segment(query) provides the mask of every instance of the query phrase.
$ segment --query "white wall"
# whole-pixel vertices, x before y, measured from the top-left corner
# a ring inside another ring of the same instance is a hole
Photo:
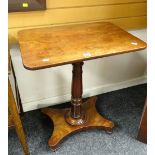
[[[23,67],[19,49],[18,45],[14,45],[11,49],[11,55],[19,88],[20,93],[24,111],[28,111],[40,108],[65,102],[70,100],[71,77],[72,65],[66,65],[42,70],[32,71],[28,70]],[[86,97],[124,88],[146,82],[146,50],[143,51],[108,57],[95,60],[85,61],[83,69],[83,81],[84,89],[83,96]],[[135,35],[145,41],[146,41],[146,29],[141,30],[133,30],[129,32]],[[10,78],[12,85],[13,83],[12,76],[11,74]]]

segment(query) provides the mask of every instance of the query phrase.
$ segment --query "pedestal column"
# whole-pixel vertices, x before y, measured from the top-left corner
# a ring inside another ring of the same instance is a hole
[[[83,87],[82,84],[82,70],[83,62],[78,62],[73,64],[72,82],[72,86],[71,93],[72,97],[71,102],[71,108],[59,109],[50,108],[46,108],[42,109],[42,112],[47,115],[53,120],[54,128],[53,132],[48,142],[49,146],[53,149],[51,150],[56,150],[56,149],[61,142],[68,136],[74,133],[85,130],[90,129],[95,129],[97,128],[106,130],[107,132],[111,132],[114,126],[113,122],[103,117],[97,112],[95,104],[97,98],[95,97],[90,97],[87,101],[83,103],[82,98]]]
[[[83,103],[82,100],[83,87],[82,82],[82,67],[84,63],[83,62],[80,62],[72,64],[73,65],[72,78],[72,91],[71,95],[72,93],[71,106],[71,110],[70,110],[66,113],[66,117],[65,118],[66,122],[70,124],[71,125],[81,125],[85,123],[86,122],[86,118],[84,110],[82,107],[83,106],[82,103]]]

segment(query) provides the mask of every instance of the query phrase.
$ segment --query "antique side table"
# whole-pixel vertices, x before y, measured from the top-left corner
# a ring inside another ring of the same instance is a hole
[[[55,150],[60,142],[67,136],[73,133],[83,130],[91,128],[101,128],[107,131],[111,132],[114,126],[113,122],[101,116],[97,111],[95,105],[96,97],[92,97],[88,99],[84,104],[82,98],[82,70],[83,62],[87,60],[95,59],[103,57],[137,51],[146,48],[146,43],[141,40],[118,27],[110,23],[106,22],[97,22],[99,23],[84,24],[43,28],[33,29],[27,30],[23,30],[18,33],[18,37],[20,46],[23,64],[25,68],[32,70],[36,70],[41,69],[68,64],[73,64],[73,69],[72,76],[71,109],[60,109],[46,108],[42,109],[42,112],[47,115],[53,120],[54,126],[54,130],[50,139],[48,143],[52,150]]]

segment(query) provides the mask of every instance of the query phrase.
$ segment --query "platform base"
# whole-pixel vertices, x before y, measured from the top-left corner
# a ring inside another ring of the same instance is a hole
[[[100,128],[105,130],[109,132],[111,132],[114,126],[114,123],[109,120],[108,120],[105,118],[104,118],[97,112],[95,104],[97,99],[96,97],[92,97],[86,101],[83,105],[83,110],[84,108],[86,118],[86,122],[82,125],[73,126],[67,123],[65,119],[65,115],[68,110],[71,110],[69,109],[58,109],[46,108],[42,109],[42,112],[50,117],[51,120],[53,120],[54,128],[54,130],[48,142],[49,145],[52,150],[55,151],[60,143],[64,140],[63,139],[72,134],[83,130],[90,129]]]

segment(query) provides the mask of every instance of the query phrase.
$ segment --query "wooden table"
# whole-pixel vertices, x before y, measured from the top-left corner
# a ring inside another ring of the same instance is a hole
[[[118,27],[110,23],[102,22],[94,23],[55,27],[34,29],[20,31],[18,35],[21,51],[23,63],[26,68],[32,70],[42,69],[50,67],[58,66],[68,64],[73,64],[72,85],[72,90],[71,109],[60,109],[46,108],[42,109],[42,112],[49,116],[53,120],[54,124],[54,130],[52,135],[48,142],[50,147],[55,150],[60,142],[67,136],[73,133],[83,130],[91,128],[101,128],[107,131],[111,132],[114,126],[113,122],[101,116],[97,111],[95,105],[96,101],[96,97],[92,97],[88,99],[84,104],[82,98],[82,71],[83,61],[120,54],[137,51],[146,48],[146,43],[141,40]]]

